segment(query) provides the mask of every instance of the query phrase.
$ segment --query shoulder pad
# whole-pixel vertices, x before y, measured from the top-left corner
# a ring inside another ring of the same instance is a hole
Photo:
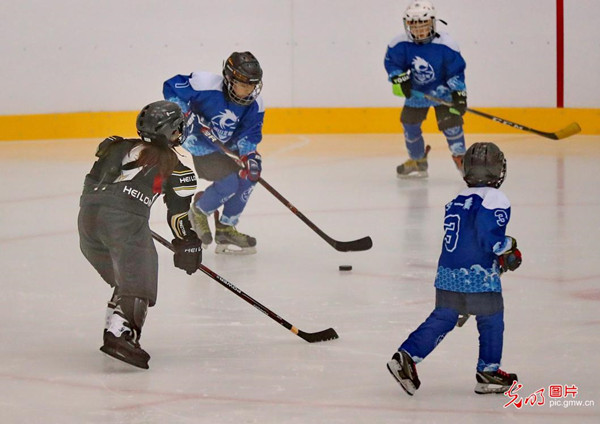
[[[223,79],[221,75],[214,74],[207,72],[193,72],[189,79],[190,86],[196,91],[222,91]]]
[[[407,35],[403,32],[394,37],[388,45],[389,48],[392,48],[399,44],[404,42],[406,43],[410,42]]]
[[[444,45],[454,51],[460,53],[460,48],[458,44],[448,33],[444,32],[440,32],[436,38],[431,42],[435,44],[440,44]]]
[[[107,151],[110,146],[114,143],[119,142],[124,140],[122,137],[118,136],[112,136],[105,139],[98,145],[97,150],[95,156],[98,157],[102,157]]]
[[[498,189],[488,187],[483,200],[482,205],[487,209],[493,210],[494,209],[507,209],[511,207],[510,201],[504,193]]]

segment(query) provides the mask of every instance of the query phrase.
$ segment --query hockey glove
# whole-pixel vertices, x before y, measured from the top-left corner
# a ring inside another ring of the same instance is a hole
[[[397,75],[391,78],[392,86],[393,90],[393,94],[397,96],[402,97],[411,98],[411,87],[412,87],[409,73],[402,73],[404,74]]]
[[[202,261],[202,248],[201,250],[202,242],[197,238],[187,240],[179,239],[174,239],[172,242],[175,252],[173,258],[175,267],[185,270],[188,275],[191,275],[199,269]]]
[[[520,251],[517,247],[517,240],[511,237],[510,238],[512,241],[512,247],[506,252],[499,256],[498,261],[502,272],[510,271],[514,271],[521,265],[522,261],[522,256]]]
[[[466,113],[467,105],[467,96],[466,91],[462,90],[463,91],[452,91],[452,97],[454,106],[449,109],[450,113],[461,116]]]
[[[241,160],[244,166],[244,167],[239,173],[240,177],[251,181],[256,182],[260,179],[260,175],[262,170],[262,160],[260,155],[256,152],[253,152],[243,156],[242,155]]]

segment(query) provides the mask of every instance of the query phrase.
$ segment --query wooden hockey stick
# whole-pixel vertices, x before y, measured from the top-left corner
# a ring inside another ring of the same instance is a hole
[[[471,108],[466,108],[467,111],[477,115],[514,128],[536,134],[549,139],[557,140],[561,140],[581,132],[581,128],[578,123],[574,122],[555,132],[546,132],[538,130],[491,115]],[[411,93],[418,97],[423,97],[431,101],[450,107],[454,107],[453,103],[427,94],[412,90]]]
[[[312,343],[336,339],[340,337],[332,327],[318,332],[308,333],[300,330],[260,303],[228,281],[207,267],[201,264],[199,268],[201,271],[238,296],[281,325],[306,341]],[[167,240],[158,234],[151,230],[152,237],[161,244],[174,252],[174,246]]]
[[[352,241],[339,241],[334,239],[326,234],[303,214],[274,188],[261,177],[258,181],[261,185],[289,209],[293,213],[330,245],[335,249],[342,252],[359,251],[364,251],[372,248],[372,239],[368,236]],[[208,127],[203,127],[203,134],[213,142],[213,144],[234,161],[242,169],[245,167],[240,158],[234,153],[225,147],[221,141],[216,137]]]

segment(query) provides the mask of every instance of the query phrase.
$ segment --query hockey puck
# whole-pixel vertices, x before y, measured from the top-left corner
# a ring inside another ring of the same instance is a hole
[[[339,268],[340,271],[350,271],[352,270],[352,266],[350,265],[340,265]]]

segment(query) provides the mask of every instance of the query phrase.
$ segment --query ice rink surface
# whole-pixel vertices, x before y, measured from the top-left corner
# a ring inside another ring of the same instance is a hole
[[[507,232],[517,238],[525,261],[520,269],[503,277],[506,328],[502,369],[518,373],[523,387],[516,394],[523,403],[518,409],[506,395],[474,395],[477,335],[474,319],[453,331],[418,368],[422,386],[412,398],[406,395],[386,370],[386,363],[406,336],[426,318],[434,306],[433,280],[441,246],[443,207],[464,185],[452,162],[444,140],[437,134],[425,135],[431,147],[428,180],[397,180],[394,168],[406,158],[400,135],[266,136],[261,146],[265,179],[328,235],[343,242],[371,235],[375,246],[367,252],[338,253],[262,187],[258,185],[237,229],[258,237],[258,254],[244,257],[215,256],[213,244],[204,254],[204,264],[303,331],[312,332],[334,327],[340,339],[310,345],[199,271],[191,277],[172,266],[172,254],[158,244],[160,267],[158,303],[148,314],[141,345],[152,355],[149,370],[139,370],[100,353],[105,306],[111,291],[79,252],[76,219],[82,180],[92,164],[98,140],[73,140],[0,142],[0,423],[125,423],[487,423],[600,423],[600,136],[577,136],[557,142],[526,134],[467,136],[467,142],[494,141],[504,150],[508,163],[507,178],[502,188],[512,202],[512,218]],[[161,199],[153,209],[150,227],[171,240]],[[576,397],[549,392],[566,386]],[[353,265],[351,272],[339,272],[338,265]]]

